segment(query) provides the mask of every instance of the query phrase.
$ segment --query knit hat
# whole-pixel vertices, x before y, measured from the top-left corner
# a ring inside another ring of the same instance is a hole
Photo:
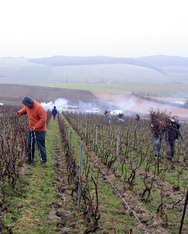
[[[26,105],[30,107],[32,107],[34,103],[34,100],[27,96],[24,96],[23,101],[22,99],[22,104]]]

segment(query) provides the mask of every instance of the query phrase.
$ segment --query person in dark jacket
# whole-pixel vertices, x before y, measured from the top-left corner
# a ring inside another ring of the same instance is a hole
[[[124,113],[119,113],[118,115],[118,119],[117,123],[124,123],[123,114]]]
[[[138,122],[140,119],[140,118],[139,114],[136,114],[136,118],[135,118]]]
[[[180,127],[179,120],[178,116],[174,116],[173,118],[169,120],[169,126],[166,133],[167,147],[167,159],[171,161],[173,161],[175,152],[175,141],[181,136],[179,131]]]
[[[56,106],[54,106],[54,108],[52,110],[52,114],[54,121],[58,112],[56,108]]]

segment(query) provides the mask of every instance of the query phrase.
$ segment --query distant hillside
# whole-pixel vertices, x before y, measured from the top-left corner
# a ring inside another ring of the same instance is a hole
[[[29,62],[31,62],[39,64],[44,64],[50,66],[64,66],[83,65],[92,65],[111,64],[127,64],[145,67],[151,69],[155,70],[162,73],[164,72],[156,66],[144,61],[138,59],[132,58],[119,58],[103,56],[87,57],[71,56],[73,57],[65,56],[54,56],[52,57],[43,58],[37,59],[28,59]]]
[[[79,84],[103,84],[144,83],[188,83],[188,58],[172,56],[152,56],[136,58],[116,58],[103,56],[89,57],[82,57],[54,56],[52,57],[36,59],[14,58],[0,58],[0,83],[29,84],[35,85],[42,84],[72,84],[70,83]]]
[[[173,56],[161,55],[157,55],[159,56],[153,56],[141,57],[137,58],[142,61],[154,65],[152,66],[167,67],[179,67],[177,66],[184,67],[188,67],[188,59],[187,57]]]
[[[148,63],[152,64],[161,68],[165,73],[169,80],[173,83],[188,83],[188,59],[187,57],[173,56],[161,55],[157,55],[159,56],[152,56],[142,57],[138,58],[138,59]]]

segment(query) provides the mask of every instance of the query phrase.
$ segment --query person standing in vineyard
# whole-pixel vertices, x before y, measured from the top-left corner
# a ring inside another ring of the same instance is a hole
[[[155,126],[152,124],[151,123],[152,134],[153,132],[154,143],[155,157],[161,157],[161,150],[163,141],[165,137],[165,130],[164,130],[160,132],[155,130]]]
[[[58,112],[56,108],[56,106],[54,106],[54,108],[52,110],[52,114],[54,121]]]
[[[28,163],[30,164],[34,162],[35,146],[36,141],[37,143],[41,159],[41,164],[44,168],[46,165],[47,159],[45,141],[46,132],[47,114],[43,106],[39,103],[31,98],[27,96],[25,96],[22,101],[22,104],[24,104],[24,107],[16,113],[19,116],[27,114],[29,122],[28,125],[29,129],[28,142],[28,151],[29,149],[28,158]]]
[[[151,131],[153,135],[154,145],[155,157],[157,158],[161,157],[161,152],[162,144],[165,138],[167,128],[168,116],[163,112],[159,112],[151,111],[150,114],[150,118],[151,124],[150,122]]]
[[[110,126],[111,122],[111,118],[112,118],[110,111],[105,111],[105,115],[107,119],[107,122]]]
[[[174,116],[173,118],[169,120],[169,125],[166,132],[167,147],[168,151],[167,154],[167,158],[168,160],[173,161],[175,152],[175,141],[180,138],[179,137],[183,140],[183,139],[179,131],[181,125],[179,124],[179,120],[178,116]]]
[[[136,118],[134,118],[138,121],[140,121],[140,117],[139,114],[136,114]]]

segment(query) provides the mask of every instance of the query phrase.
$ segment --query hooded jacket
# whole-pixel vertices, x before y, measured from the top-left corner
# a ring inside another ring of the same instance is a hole
[[[26,106],[22,108],[22,109],[18,111],[18,114],[21,115],[27,114],[28,116],[28,122],[29,120],[28,126],[31,131],[32,126],[33,127],[35,127],[35,131],[38,132],[45,132],[47,130],[46,127],[47,117],[47,113],[44,108],[41,104],[34,100],[34,103],[32,107],[28,107]]]

